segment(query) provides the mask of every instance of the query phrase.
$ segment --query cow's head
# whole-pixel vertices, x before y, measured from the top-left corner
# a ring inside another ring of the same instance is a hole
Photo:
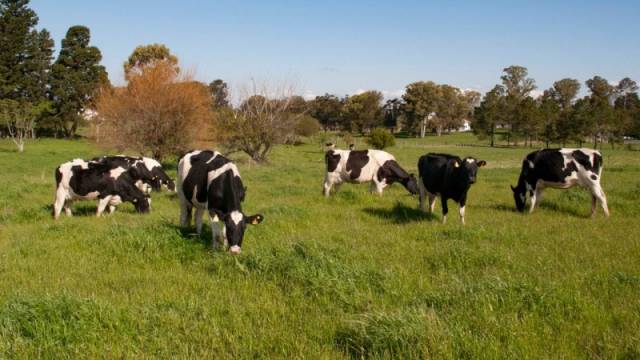
[[[139,213],[148,213],[150,210],[150,200],[149,196],[141,191],[136,185],[136,181],[132,179],[129,175],[125,173],[117,181],[117,186],[118,194],[123,202],[131,202]]]
[[[511,187],[513,194],[516,207],[518,211],[522,212],[525,210],[526,200],[526,188],[518,186],[518,187],[511,186]]]
[[[247,225],[256,225],[262,222],[264,219],[263,215],[259,214],[248,216],[241,212],[236,210],[224,215],[220,214],[218,215],[225,224],[225,232],[227,240],[229,244],[229,251],[233,254],[239,254],[241,251],[242,242]]]
[[[462,160],[461,164],[456,161],[454,162],[454,166],[460,169],[465,177],[469,184],[474,184],[477,179],[477,174],[478,168],[486,165],[486,161],[482,160],[477,160],[472,157],[467,157]]]
[[[419,194],[419,189],[417,180],[414,174],[410,174],[406,181],[405,186],[408,191],[413,195],[415,195]]]

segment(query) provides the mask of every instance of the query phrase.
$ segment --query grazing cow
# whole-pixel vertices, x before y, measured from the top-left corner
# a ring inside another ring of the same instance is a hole
[[[429,198],[429,212],[433,213],[436,197],[440,195],[443,214],[442,222],[446,224],[446,219],[448,211],[447,200],[452,199],[459,204],[459,212],[462,224],[464,224],[465,209],[468,191],[471,185],[476,182],[478,168],[487,165],[483,159],[479,161],[471,157],[467,157],[463,159],[452,155],[430,153],[421,157],[418,163],[419,175],[421,179],[420,196],[420,208],[424,211],[424,199],[427,194]]]
[[[175,184],[168,175],[164,172],[161,164],[157,161],[151,158],[145,157],[133,157],[122,155],[118,155],[116,156],[103,156],[92,159],[92,162],[101,162],[109,165],[110,167],[115,168],[120,166],[127,169],[131,168],[135,168],[137,177],[135,180],[140,180],[137,184],[140,189],[144,192],[150,192],[150,188],[159,191],[164,184],[170,191],[175,191]]]
[[[247,224],[258,224],[263,221],[263,216],[258,214],[250,216],[245,215],[241,208],[241,202],[244,201],[246,189],[243,185],[239,172],[235,164],[217,152],[206,150],[196,150],[188,153],[181,158],[178,164],[178,193],[181,209],[181,224],[184,228],[190,224],[192,208],[196,208],[195,217],[197,232],[201,233],[203,212],[207,209],[211,225],[214,246],[217,245],[218,221],[224,222],[223,239],[230,246],[229,251],[234,254],[240,253],[244,234]]]
[[[56,191],[53,212],[54,219],[58,219],[63,206],[67,215],[71,216],[71,202],[78,200],[99,200],[96,215],[100,216],[108,204],[111,213],[120,202],[132,202],[139,213],[147,213],[149,209],[148,197],[136,187],[132,169],[128,170],[122,167],[111,168],[104,164],[86,162],[80,159],[76,159],[58,166],[55,173],[56,181]]]
[[[563,148],[559,149],[545,149],[533,152],[527,155],[523,161],[518,183],[516,187],[511,186],[517,210],[523,212],[526,204],[526,194],[528,191],[531,197],[530,213],[541,202],[543,189],[547,187],[565,189],[578,185],[587,188],[592,194],[591,216],[595,216],[597,200],[599,201],[606,216],[609,216],[606,196],[600,184],[601,175],[603,166],[603,159],[599,151],[584,148],[578,149]]]
[[[375,191],[381,195],[385,187],[399,181],[411,194],[418,194],[419,190],[415,176],[413,174],[409,174],[399,165],[391,154],[380,150],[360,150],[356,151],[331,149],[325,153],[325,158],[327,169],[323,187],[325,196],[329,197],[331,189],[334,184],[337,192],[342,182],[361,183],[371,181],[371,192]]]

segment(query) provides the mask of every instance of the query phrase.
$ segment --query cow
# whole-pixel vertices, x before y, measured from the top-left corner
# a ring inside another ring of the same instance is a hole
[[[195,217],[197,233],[201,235],[203,211],[207,210],[211,225],[214,247],[217,247],[218,231],[220,220],[224,225],[222,236],[231,253],[236,254],[240,253],[245,230],[248,224],[255,225],[261,223],[264,219],[263,215],[259,214],[248,216],[242,211],[241,204],[244,200],[246,191],[236,165],[218,152],[207,150],[194,150],[181,157],[178,164],[177,190],[180,203],[181,213],[180,222],[183,227],[190,226],[192,209],[195,208]]]
[[[149,213],[149,203],[148,198],[141,190],[136,187],[133,174],[136,170],[120,167],[112,168],[104,164],[87,162],[81,159],[76,159],[60,165],[55,171],[56,189],[53,211],[53,219],[58,219],[63,208],[68,216],[72,216],[71,203],[77,200],[99,200],[96,215],[100,216],[109,205],[109,211],[113,213],[115,206],[123,202],[132,202],[139,213]]]
[[[516,188],[511,186],[517,210],[521,212],[525,211],[527,191],[531,198],[530,213],[538,206],[542,198],[543,189],[550,188],[567,189],[577,185],[588,189],[592,196],[591,217],[595,216],[597,201],[599,201],[603,209],[605,216],[609,217],[609,211],[606,196],[600,184],[603,166],[603,159],[601,153],[595,150],[584,148],[577,149],[565,148],[558,149],[544,149],[532,152],[525,157],[522,163],[521,171]]]
[[[92,162],[102,162],[108,164],[113,168],[120,166],[128,169],[133,167],[136,168],[139,182],[137,182],[138,187],[144,192],[149,193],[151,189],[158,191],[161,189],[162,185],[164,185],[171,191],[175,191],[175,185],[173,181],[164,171],[161,164],[154,159],[146,157],[133,157],[122,155],[118,155],[116,156],[103,156],[92,159]]]
[[[457,156],[447,154],[429,153],[419,158],[418,167],[420,180],[420,207],[424,212],[424,206],[425,194],[429,199],[429,212],[433,214],[436,197],[440,195],[443,215],[442,219],[442,223],[446,223],[448,211],[447,200],[451,199],[459,204],[459,213],[462,224],[465,225],[465,210],[468,192],[471,185],[476,182],[478,168],[486,165],[486,161],[482,160],[478,160],[472,157],[466,157],[463,159]]]
[[[335,191],[338,191],[340,185],[344,182],[356,183],[371,182],[371,192],[376,192],[381,195],[385,187],[399,181],[411,194],[416,195],[419,191],[416,179],[413,174],[408,174],[398,163],[392,154],[379,150],[346,150],[332,149],[327,151],[325,155],[326,169],[326,174],[323,186],[323,192],[326,197],[330,196],[331,189],[335,184]]]

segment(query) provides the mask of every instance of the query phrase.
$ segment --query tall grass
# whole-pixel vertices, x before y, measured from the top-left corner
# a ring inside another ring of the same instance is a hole
[[[94,218],[95,203],[74,203],[75,216],[54,222],[50,214],[54,188],[53,170],[59,163],[77,157],[90,158],[100,152],[84,141],[44,140],[28,143],[24,154],[14,153],[11,143],[0,141],[0,273],[0,358],[92,358],[96,357],[269,358],[640,358],[640,179],[638,152],[604,149],[603,184],[613,216],[606,220],[599,209],[596,218],[589,218],[590,196],[582,189],[546,192],[541,208],[531,215],[515,212],[509,187],[516,182],[521,159],[530,149],[457,146],[476,141],[467,134],[438,138],[401,139],[389,150],[408,171],[415,173],[418,156],[430,151],[469,155],[488,161],[470,191],[465,226],[460,225],[454,203],[447,225],[442,225],[439,201],[432,216],[417,211],[417,199],[395,184],[380,197],[368,193],[368,186],[343,185],[339,193],[328,199],[322,198],[323,154],[317,144],[277,147],[269,165],[256,165],[241,156],[236,159],[248,189],[245,212],[265,214],[264,223],[248,229],[240,257],[212,251],[208,226],[201,237],[178,226],[178,204],[174,194],[154,192],[152,214],[141,217],[127,203],[111,216]]]

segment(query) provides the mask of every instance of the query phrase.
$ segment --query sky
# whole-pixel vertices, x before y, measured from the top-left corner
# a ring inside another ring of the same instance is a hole
[[[526,66],[541,92],[561,78],[569,77],[584,81],[598,74],[613,83],[627,76],[640,82],[640,0],[598,1],[521,1],[517,0],[421,1],[398,0],[394,1],[334,0],[315,1],[183,0],[94,1],[78,0],[31,0],[31,6],[41,19],[37,27],[49,29],[58,49],[69,26],[84,25],[91,29],[92,43],[100,49],[112,83],[124,85],[122,64],[137,45],[163,42],[180,60],[181,67],[190,70],[198,80],[208,82],[220,78],[228,82],[233,91],[252,81],[293,85],[298,93],[307,97],[329,93],[342,96],[369,90],[380,90],[387,97],[397,97],[408,83],[425,80],[486,92],[498,83],[503,68],[514,64]]]

